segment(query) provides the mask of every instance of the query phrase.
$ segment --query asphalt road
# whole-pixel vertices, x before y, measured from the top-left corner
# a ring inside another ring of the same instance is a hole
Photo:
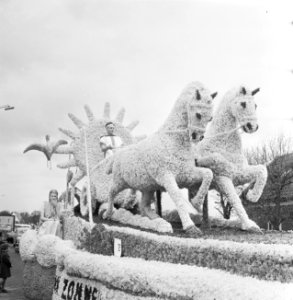
[[[23,264],[20,257],[19,253],[15,253],[14,249],[11,245],[9,251],[9,253],[12,265],[11,272],[11,277],[7,279],[6,286],[4,287],[8,290],[8,294],[0,293],[0,300],[24,300],[26,299],[23,294],[23,283],[22,279],[23,269]]]

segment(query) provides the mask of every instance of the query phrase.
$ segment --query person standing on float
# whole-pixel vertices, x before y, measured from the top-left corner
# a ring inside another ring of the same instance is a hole
[[[116,151],[114,150],[123,146],[123,144],[122,139],[118,136],[114,134],[115,126],[113,122],[107,122],[105,125],[106,130],[107,134],[103,136],[101,136],[100,141],[100,146],[105,158],[106,158],[112,155]]]

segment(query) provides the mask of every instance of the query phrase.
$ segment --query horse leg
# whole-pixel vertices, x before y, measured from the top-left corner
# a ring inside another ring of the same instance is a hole
[[[195,236],[201,235],[202,233],[195,225],[192,221],[189,214],[187,209],[186,208],[186,202],[182,197],[181,193],[174,176],[170,173],[164,173],[156,178],[157,183],[165,188],[171,198],[175,204],[178,211],[179,216],[181,220],[183,229],[188,235]]]
[[[189,188],[189,199],[196,210],[200,213],[202,212],[202,207],[205,197],[208,193],[209,188],[213,179],[213,174],[211,170],[207,168],[202,167],[198,167],[190,165],[185,165],[183,173],[177,176],[177,181],[179,182],[179,186],[183,186]],[[198,183],[201,183],[200,187],[197,189]]]
[[[247,195],[246,196],[247,200],[251,201],[252,202],[257,202],[261,196],[267,180],[267,168],[263,165],[258,165],[254,166],[249,166],[243,170],[243,175],[248,182],[252,180],[254,183],[254,187],[248,191]]]
[[[118,180],[114,180],[109,192],[108,207],[103,216],[104,219],[110,219],[112,215],[113,211],[114,203],[114,199],[117,194],[126,188],[123,181],[122,180],[116,181]]]
[[[196,194],[191,201],[192,204],[198,212],[202,213],[203,203],[205,198],[208,193],[209,188],[213,179],[213,174],[211,170],[206,168],[202,168],[196,167],[198,168],[194,168],[192,180],[194,184],[200,181],[201,181],[201,185]]]
[[[225,176],[217,176],[216,178],[216,182],[218,187],[222,193],[226,196],[228,200],[235,210],[240,220],[241,224],[241,229],[254,232],[262,233],[259,227],[254,221],[250,220],[241,202],[241,200],[237,194],[231,179]]]
[[[144,216],[145,216],[152,220],[160,217],[156,214],[154,210],[151,209],[151,204],[154,199],[154,191],[145,191],[143,192],[142,193],[142,197],[140,203],[140,207],[141,215]]]
[[[135,205],[137,202],[137,197],[136,190],[134,189],[129,189],[125,197],[125,200],[123,202],[122,207],[126,209],[132,209]]]

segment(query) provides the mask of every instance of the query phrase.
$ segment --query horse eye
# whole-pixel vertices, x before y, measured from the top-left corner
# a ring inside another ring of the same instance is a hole
[[[257,108],[257,104],[255,104],[255,110]]]
[[[196,112],[196,116],[200,121],[201,119],[201,114],[197,113]]]
[[[241,102],[241,106],[244,108],[246,108],[246,102]]]
[[[209,120],[210,123],[213,119],[213,118],[212,116]]]

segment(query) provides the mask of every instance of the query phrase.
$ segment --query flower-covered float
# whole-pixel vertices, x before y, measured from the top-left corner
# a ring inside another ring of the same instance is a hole
[[[34,299],[176,299],[291,299],[293,290],[293,234],[289,232],[280,234],[268,233],[261,235],[237,229],[220,229],[201,232],[194,224],[194,218],[190,217],[188,211],[189,203],[175,191],[181,187],[192,188],[197,187],[197,195],[191,202],[199,208],[208,190],[218,174],[216,165],[221,167],[224,173],[225,164],[219,164],[217,160],[224,161],[222,157],[213,152],[210,158],[206,151],[201,157],[201,138],[205,133],[205,127],[211,119],[212,99],[210,92],[199,83],[192,83],[183,90],[166,122],[157,133],[140,142],[126,147],[107,160],[93,159],[90,167],[86,167],[85,155],[71,148],[58,148],[57,152],[73,153],[76,166],[79,154],[84,168],[83,175],[90,175],[92,192],[95,203],[105,203],[103,209],[90,222],[85,218],[77,217],[64,211],[63,226],[63,239],[53,235],[40,235],[35,231],[27,231],[21,239],[20,252],[24,265],[24,284],[26,298]],[[169,222],[158,217],[151,209],[153,192],[157,189],[168,192],[175,203],[182,225],[182,229],[174,229]],[[119,201],[115,202],[113,191],[121,179],[127,182],[132,174],[135,178],[132,183],[122,187],[130,188],[143,216],[119,207]],[[147,151],[146,159],[151,157],[139,170],[123,168],[123,155],[127,156],[128,147],[131,156],[144,157],[139,152],[140,147]],[[114,201],[117,210],[112,210],[112,206],[107,207],[107,201],[98,200],[99,193],[97,181],[103,176],[109,179],[107,191]],[[80,135],[70,133],[77,148],[81,150],[86,126],[82,124]],[[166,145],[166,156],[161,149],[156,150],[152,148],[157,140]],[[167,178],[167,181],[156,181],[160,168],[169,175],[158,178]],[[210,169],[193,165],[195,158],[200,165],[210,164]],[[241,90],[233,96],[238,99],[244,96]],[[104,221],[103,216],[112,219]],[[208,138],[216,134],[209,133]],[[179,163],[172,161],[179,158]],[[250,91],[249,98],[254,96]],[[90,196],[87,202],[90,207]],[[141,171],[147,170],[146,175]]]

